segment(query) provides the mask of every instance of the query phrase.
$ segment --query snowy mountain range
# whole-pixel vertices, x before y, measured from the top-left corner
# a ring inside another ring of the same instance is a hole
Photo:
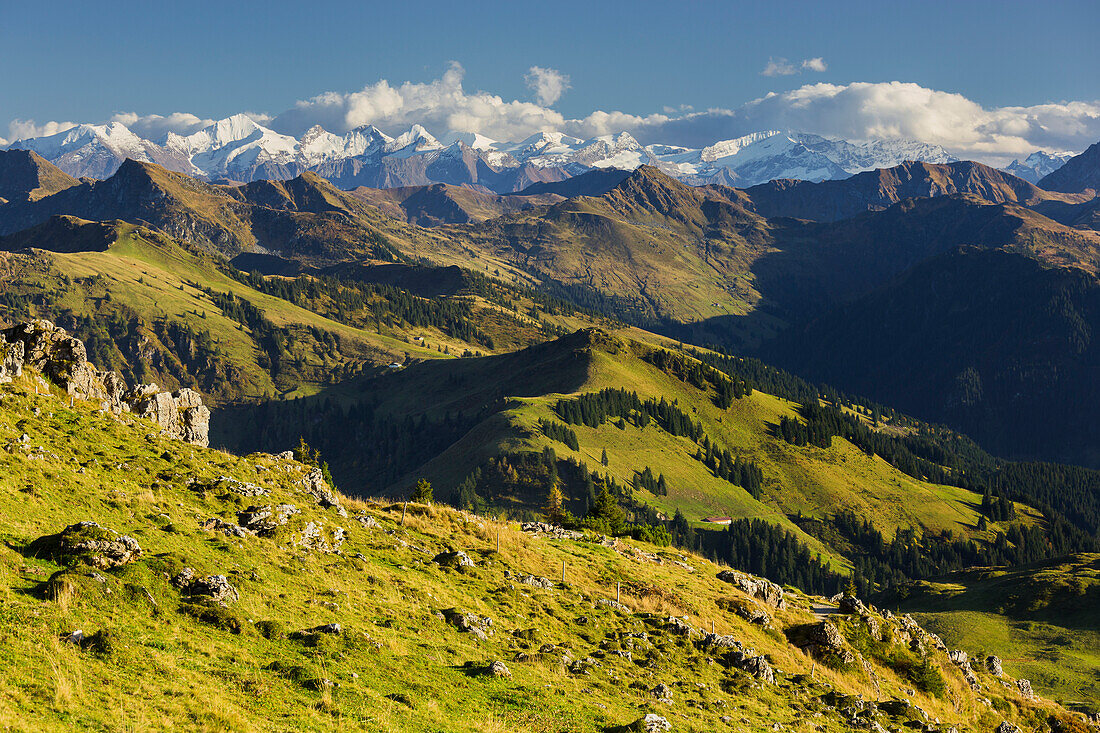
[[[1023,162],[1017,159],[1002,170],[1034,184],[1047,175],[1062,167],[1074,154],[1069,152],[1053,153],[1039,150],[1026,157]]]
[[[117,121],[103,125],[84,124],[54,135],[15,141],[7,147],[34,151],[75,177],[108,178],[126,158],[154,163],[210,181],[240,181],[289,178],[310,170],[347,189],[362,185],[379,188],[427,184],[438,182],[479,187],[500,193],[517,191],[539,181],[558,181],[595,168],[633,169],[643,164],[655,166],[670,175],[690,184],[716,183],[744,187],[786,177],[815,181],[844,178],[861,171],[890,167],[909,159],[941,164],[958,160],[944,148],[916,141],[894,139],[851,142],[798,132],[767,130],[697,148],[658,144],[644,145],[627,132],[584,140],[556,132],[541,132],[519,142],[499,142],[474,133],[449,133],[438,139],[418,124],[394,138],[369,125],[338,136],[316,126],[297,138],[275,132],[242,113],[219,121],[186,136],[169,133],[159,141],[142,138]],[[1036,161],[1036,174],[1042,166],[1053,163]],[[1030,165],[1037,152],[1021,165]]]

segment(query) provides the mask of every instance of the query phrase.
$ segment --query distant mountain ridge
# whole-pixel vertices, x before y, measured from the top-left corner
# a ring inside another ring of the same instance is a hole
[[[249,182],[262,179],[287,179],[312,171],[347,190],[360,186],[386,188],[437,183],[475,187],[498,193],[518,192],[533,184],[558,182],[594,169],[632,169],[649,164],[691,185],[716,184],[745,187],[776,179],[833,180],[876,168],[891,167],[909,159],[943,164],[957,159],[942,147],[917,141],[894,139],[853,142],[804,133],[766,130],[696,148],[662,144],[643,144],[626,131],[585,140],[546,130],[518,142],[499,142],[474,133],[450,132],[438,139],[419,124],[393,138],[370,124],[338,136],[316,125],[298,138],[273,131],[246,115],[240,114],[217,121],[187,136],[170,133],[156,140],[144,139],[118,121],[103,125],[82,124],[58,134],[14,141],[7,148],[33,151],[73,177],[109,178],[127,158],[152,163],[211,182]]]
[[[1060,194],[1047,192],[1024,180],[982,164],[970,161],[935,164],[919,161],[907,161],[897,166],[860,173],[846,179],[816,182],[803,180],[775,180],[745,189],[756,211],[766,217],[785,217],[823,221],[835,221],[853,216],[863,211],[884,209],[906,198],[921,198],[957,194],[974,194],[991,203],[1011,202],[1029,206],[1048,200],[1071,201]]]
[[[1079,155],[1073,157],[1063,166],[1049,174],[1039,181],[1039,185],[1048,190],[1071,193],[1082,192],[1087,190],[1100,191],[1100,143],[1095,143]]]

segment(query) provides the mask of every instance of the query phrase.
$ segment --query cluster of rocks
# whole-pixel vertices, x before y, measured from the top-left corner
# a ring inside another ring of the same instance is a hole
[[[723,570],[717,574],[717,579],[731,584],[751,597],[755,598],[776,609],[785,609],[785,603],[784,593],[780,586],[770,581],[733,570]]]
[[[193,599],[216,603],[223,606],[239,600],[239,593],[224,575],[197,576],[196,572],[191,567],[186,567],[170,580],[183,594]]]
[[[799,646],[813,656],[820,659],[833,659],[843,665],[852,664],[855,660],[855,656],[848,647],[845,639],[835,624],[828,620],[824,620],[807,627]]]
[[[246,530],[260,536],[270,536],[281,526],[286,525],[290,517],[301,512],[295,505],[286,504],[273,505],[250,506],[243,511],[239,512],[237,516],[239,525]]]
[[[948,651],[948,657],[951,662],[958,667],[964,679],[969,687],[973,690],[977,691],[981,690],[981,684],[975,672],[970,663],[967,653],[961,650],[955,650]]]
[[[211,481],[201,481],[193,477],[189,479],[187,485],[189,489],[198,493],[212,493],[223,494],[230,493],[249,498],[254,498],[269,495],[269,490],[258,485],[225,476],[221,476]]]
[[[550,590],[555,589],[555,584],[547,578],[530,574],[522,573],[514,576],[510,571],[505,571],[504,575],[506,579],[512,579],[522,584],[541,589]]]
[[[128,413],[154,421],[166,436],[205,447],[209,445],[209,426],[210,412],[197,392],[184,388],[170,393],[162,390],[154,384],[138,385],[131,389],[115,371],[100,372],[88,362],[84,343],[47,320],[34,320],[0,331],[0,384],[22,375],[24,367],[35,369],[76,398],[100,403],[103,409],[117,414]]]
[[[333,508],[340,516],[347,517],[347,513],[340,503],[339,498],[331,489],[325,480],[322,470],[316,467],[312,467],[305,476],[301,483],[306,493],[314,498],[321,507],[327,509]]]
[[[479,616],[471,613],[466,613],[456,608],[448,608],[437,612],[437,616],[463,633],[469,633],[483,641],[487,640],[493,624],[492,618]]]
[[[581,540],[584,536],[583,532],[565,529],[559,526],[541,522],[526,522],[521,524],[521,530],[526,533],[556,539]]]
[[[609,733],[665,733],[672,730],[672,725],[667,719],[654,713],[650,713],[629,724],[608,729]]]
[[[41,551],[61,563],[74,564],[81,562],[101,570],[109,570],[129,564],[141,556],[142,550],[135,539],[126,535],[122,535],[93,521],[82,521],[66,527],[58,534],[45,536],[32,543],[31,550],[35,552]]]
[[[308,521],[302,529],[298,546],[311,550],[332,553],[339,553],[341,546],[348,536],[343,528],[338,526],[333,529],[330,537],[326,535],[322,522]]]
[[[699,644],[701,649],[710,650],[720,650],[722,654],[721,660],[729,667],[740,669],[750,674],[759,681],[769,684],[775,684],[775,671],[764,655],[758,655],[754,649],[744,647],[740,641],[729,635],[720,635],[712,633],[707,633]]]

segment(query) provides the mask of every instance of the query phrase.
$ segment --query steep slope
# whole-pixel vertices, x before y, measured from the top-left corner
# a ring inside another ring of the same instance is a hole
[[[504,196],[476,191],[469,188],[440,184],[426,186],[380,189],[360,187],[350,191],[352,195],[377,208],[388,216],[426,227],[448,224],[478,222],[504,215],[511,212],[535,206],[555,203],[561,200],[562,196],[549,193],[538,193]]]
[[[1095,232],[1077,230],[1059,224],[1024,207],[1012,203],[992,204],[976,196],[950,196],[905,200],[881,212],[870,212],[834,223],[797,225],[777,230],[776,249],[761,256],[751,266],[759,292],[780,307],[790,321],[796,323],[819,314],[823,310],[880,287],[909,268],[961,245],[1004,247],[1052,265],[1076,266],[1095,274],[1100,266],[1100,239]]]
[[[696,555],[592,535],[562,540],[530,534],[511,524],[426,505],[352,501],[333,492],[315,468],[286,457],[258,454],[244,458],[147,436],[148,422],[99,414],[94,406],[36,390],[30,376],[0,389],[0,508],[5,518],[0,575],[4,636],[0,722],[14,730],[194,727],[250,731],[282,726],[319,731],[359,727],[385,731],[608,731],[644,719],[675,720],[675,730],[700,732],[735,725],[840,732],[869,719],[894,727],[919,719],[927,730],[990,730],[1001,722],[1070,725],[1075,718],[1050,701],[1028,697],[982,673],[984,706],[937,641],[909,620],[870,610],[862,617],[836,615],[823,627],[811,612],[826,602],[737,574],[717,578],[720,568]],[[899,640],[904,632],[926,648],[918,655]],[[889,642],[870,640],[867,628],[889,629]],[[829,646],[808,647],[804,638],[817,630]],[[866,650],[866,664],[854,665],[855,650]]]
[[[1095,143],[1082,153],[1070,159],[1060,168],[1042,178],[1038,183],[1039,187],[1049,191],[1058,191],[1070,193],[1082,192],[1090,189],[1094,192],[1100,191],[1100,143]]]
[[[630,171],[611,168],[602,168],[586,172],[558,182],[544,182],[536,183],[520,191],[517,195],[526,196],[541,194],[554,194],[569,198],[577,196],[598,196],[604,194],[619,184],[630,175]]]
[[[66,215],[94,221],[121,220],[150,226],[178,239],[195,243],[227,257],[261,248],[312,262],[328,263],[352,257],[394,258],[393,246],[368,223],[381,218],[378,213],[309,172],[295,179],[282,182],[259,182],[242,187],[214,186],[152,164],[127,160],[111,178],[81,184],[21,205],[9,205],[0,210],[0,234],[9,234],[43,223],[53,216]],[[390,225],[391,232],[400,228]]]
[[[1100,398],[1097,388],[1100,353],[1091,335],[1100,318],[1100,284],[1094,275],[1075,268],[1049,268],[1025,256],[998,250],[962,249],[922,263],[884,287],[839,308],[782,337],[765,351],[767,357],[793,370],[891,404],[926,419],[953,425],[998,454],[1100,465],[1094,438],[1092,407]]]
[[[983,655],[998,654],[1005,673],[1029,679],[1038,691],[1070,706],[1094,714],[1100,711],[1100,631],[1096,628],[1095,615],[1100,605],[1100,555],[1086,553],[1015,569],[983,569],[960,572],[932,581],[913,582],[883,597],[883,601],[915,614],[922,624],[940,634],[948,644],[971,650],[983,650]]]
[[[972,194],[992,203],[1007,202],[1032,205],[1048,199],[1058,198],[1021,179],[979,163],[964,161],[940,165],[918,162],[907,162],[894,167],[861,173],[841,181],[825,181],[818,183],[793,180],[779,180],[746,189],[755,211],[766,217],[787,217],[827,222],[848,218],[864,211],[885,209],[903,199],[958,194]]]
[[[35,153],[21,150],[0,151],[0,198],[15,203],[34,201],[79,184],[78,180],[68,175]]]
[[[116,369],[132,381],[153,381],[165,387],[192,386],[219,402],[312,391],[336,378],[409,358],[441,358],[444,344],[458,353],[474,345],[427,327],[417,330],[432,342],[411,342],[408,327],[354,327],[251,287],[217,260],[152,230],[120,222],[96,223],[61,217],[35,228],[0,240],[0,249],[21,250],[16,254],[5,254],[0,275],[4,296],[0,304],[0,319],[10,322],[39,316],[60,323],[88,341],[93,361],[98,367]]]
[[[602,196],[572,198],[554,205],[536,207],[473,225],[439,228],[439,238],[425,243],[420,251],[439,259],[472,251],[543,281],[552,292],[571,295],[586,305],[603,303],[641,324],[654,324],[667,317],[686,322],[732,313],[745,313],[756,298],[743,266],[768,244],[767,222],[741,208],[739,194],[732,189],[688,187],[650,167],[641,167]]]

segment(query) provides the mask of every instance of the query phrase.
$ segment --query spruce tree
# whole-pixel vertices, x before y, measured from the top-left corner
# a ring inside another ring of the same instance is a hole
[[[433,492],[431,484],[424,478],[419,479],[410,496],[410,501],[421,503],[430,503],[432,500]]]

